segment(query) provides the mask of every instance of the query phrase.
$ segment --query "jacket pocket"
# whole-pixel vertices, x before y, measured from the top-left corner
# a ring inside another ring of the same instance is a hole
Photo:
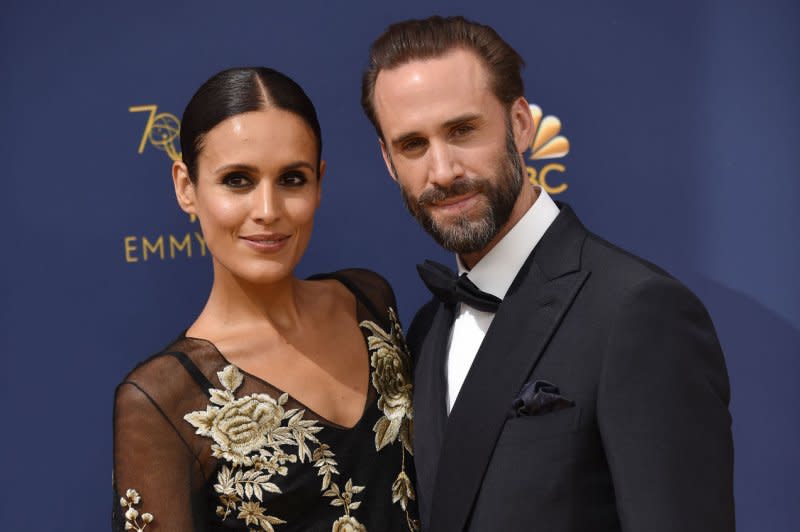
[[[581,407],[573,406],[552,412],[539,415],[525,416],[511,418],[506,421],[498,442],[498,446],[522,444],[534,441],[551,438],[578,431],[580,421]]]

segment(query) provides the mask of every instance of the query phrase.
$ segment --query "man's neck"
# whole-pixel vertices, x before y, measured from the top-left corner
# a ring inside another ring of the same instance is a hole
[[[516,200],[510,216],[508,220],[501,228],[490,242],[481,250],[471,253],[458,255],[461,261],[468,269],[472,269],[476,264],[494,248],[517,223],[525,214],[537,200],[539,196],[539,190],[526,183],[524,183],[519,195]]]

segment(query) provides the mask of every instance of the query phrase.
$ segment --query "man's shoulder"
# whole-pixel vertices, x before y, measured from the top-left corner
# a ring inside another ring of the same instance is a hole
[[[439,302],[436,298],[432,298],[417,311],[408,328],[407,341],[409,348],[414,356],[417,353],[420,346],[431,326],[437,310],[439,306]]]
[[[626,285],[635,285],[648,280],[675,280],[671,274],[659,266],[592,233],[588,233],[582,252],[582,269],[591,271],[593,275],[598,274],[610,281]]]

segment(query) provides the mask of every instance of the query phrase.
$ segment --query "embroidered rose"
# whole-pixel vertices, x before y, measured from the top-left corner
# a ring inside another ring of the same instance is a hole
[[[265,446],[267,442],[266,436],[280,425],[283,415],[283,408],[277,404],[275,400],[267,394],[252,394],[229,403],[220,409],[213,420],[211,428],[211,434],[223,455],[228,458],[228,454],[241,460],[250,453]]]
[[[367,528],[354,517],[345,515],[339,518],[332,526],[332,532],[367,532]]]
[[[411,436],[413,412],[411,395],[412,389],[410,378],[410,359],[399,322],[393,309],[388,309],[392,329],[388,333],[373,321],[364,321],[360,325],[373,333],[368,339],[371,356],[371,364],[373,368],[372,383],[379,395],[378,406],[384,414],[374,426],[376,447],[379,450],[400,438],[405,448],[411,453]]]
[[[281,493],[281,487],[272,481],[289,474],[286,463],[302,462],[312,458],[313,450],[308,445],[320,446],[316,434],[322,429],[315,420],[303,420],[304,410],[284,408],[289,396],[285,393],[275,399],[264,393],[235,398],[234,392],[242,385],[243,375],[235,366],[229,365],[216,374],[223,388],[209,388],[210,402],[206,409],[185,414],[184,419],[196,428],[196,434],[214,439],[211,448],[213,457],[222,458],[232,466],[225,464],[219,469],[214,489],[219,495],[220,505],[216,507],[216,513],[222,521],[234,516],[250,527],[257,527],[264,531],[274,531],[274,526],[286,523],[281,518],[267,514],[262,504],[267,493]],[[331,452],[329,460],[334,473],[336,463]],[[284,446],[292,450],[288,453]]]
[[[390,328],[388,332],[372,321],[363,321],[360,325],[372,333],[368,338],[368,342],[373,370],[372,383],[378,394],[378,406],[384,415],[374,424],[376,450],[380,449],[399,440],[401,447],[402,464],[400,472],[392,485],[391,491],[392,503],[399,503],[405,513],[409,530],[414,531],[419,529],[418,523],[409,513],[409,501],[415,500],[414,486],[405,469],[405,453],[413,454],[411,443],[413,429],[412,386],[410,376],[410,357],[399,321],[393,308],[388,308]]]
[[[280,426],[285,413],[282,404],[286,401],[277,401],[267,394],[254,394],[236,399],[232,393],[242,384],[243,376],[235,366],[230,365],[217,373],[224,390],[213,388],[209,390],[212,405],[208,405],[205,411],[198,411],[185,415],[184,419],[197,428],[196,433],[202,436],[210,436],[215,443],[212,447],[212,456],[225,458],[235,465],[252,465],[252,458],[249,454],[266,446],[268,435]]]

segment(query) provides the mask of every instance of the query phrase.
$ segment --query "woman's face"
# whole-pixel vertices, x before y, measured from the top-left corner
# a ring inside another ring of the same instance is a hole
[[[189,181],[185,165],[177,162],[173,168],[173,177],[179,202],[186,212],[197,215],[208,248],[214,260],[215,275],[225,272],[250,283],[271,283],[289,276],[304,253],[312,231],[314,214],[320,200],[320,178],[325,169],[322,162],[317,176],[317,142],[312,131],[302,119],[293,113],[272,107],[234,116],[221,122],[207,133],[197,160],[197,174],[195,183]]]

